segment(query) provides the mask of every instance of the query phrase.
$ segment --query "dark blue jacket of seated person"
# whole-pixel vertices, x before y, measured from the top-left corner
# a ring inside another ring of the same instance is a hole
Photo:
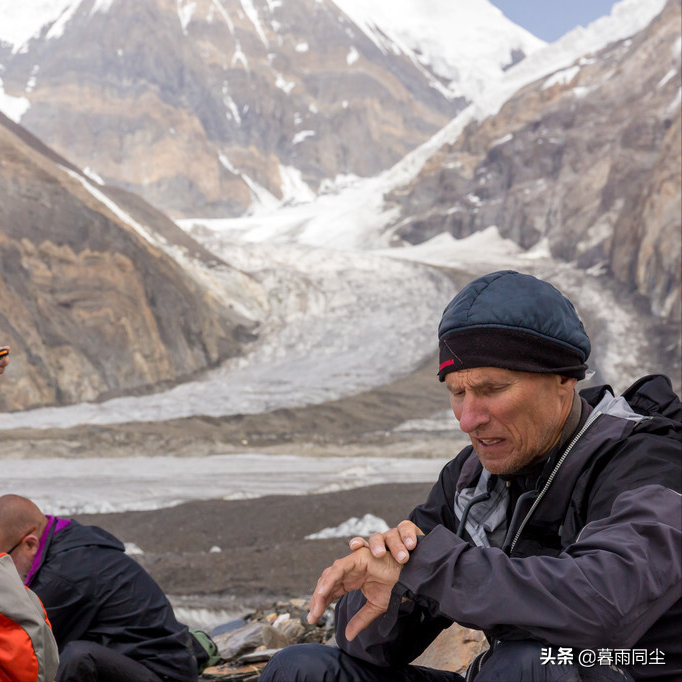
[[[102,529],[48,516],[48,524],[41,539],[41,545],[26,583],[42,600],[53,628],[60,652],[71,642],[82,640],[98,643],[141,663],[163,679],[180,682],[193,682],[197,680],[196,662],[192,653],[188,628],[176,621],[171,604],[152,578],[139,564],[124,553],[124,546],[117,538]]]

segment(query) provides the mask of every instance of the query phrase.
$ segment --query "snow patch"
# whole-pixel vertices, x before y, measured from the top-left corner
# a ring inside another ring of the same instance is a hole
[[[245,53],[242,50],[240,41],[237,40],[235,43],[235,51],[232,58],[231,63],[232,68],[241,62],[242,65],[248,72],[249,68],[248,60]]]
[[[21,119],[30,108],[30,101],[25,97],[16,97],[9,95],[4,92],[3,82],[0,77],[0,111],[16,123],[20,123]]]
[[[682,36],[679,36],[676,40],[673,46],[672,53],[673,60],[679,65],[682,60]]]
[[[572,88],[571,92],[575,97],[580,98],[584,97],[592,91],[592,88],[579,86]]]
[[[510,133],[496,140],[491,143],[490,148],[491,148],[502,145],[514,139],[514,135]]]
[[[243,180],[248,187],[252,194],[253,202],[251,210],[266,209],[274,210],[280,203],[278,199],[259,184],[252,180],[249,176],[237,169],[223,153],[218,153],[219,162],[229,171]]]
[[[549,260],[552,256],[548,237],[544,237],[540,240],[526,252],[518,255],[520,260],[541,260],[545,259]]]
[[[188,34],[187,28],[192,19],[197,6],[196,2],[193,0],[177,0],[177,10],[184,36]]]
[[[91,16],[97,12],[105,13],[109,11],[113,3],[113,0],[95,0],[91,9],[90,14]]]
[[[5,0],[0,0],[0,42],[6,43],[12,46],[12,53],[25,52],[31,39],[38,37],[44,29],[48,27],[47,37],[54,38],[61,36],[66,25],[81,4],[83,0],[33,0],[29,1]],[[93,10],[97,9],[96,5]]]
[[[309,51],[309,44],[306,42],[300,42],[302,43],[298,43],[295,47],[295,51],[298,53],[305,53]]]
[[[347,65],[352,66],[359,58],[359,54],[357,50],[354,46],[351,46],[346,58]]]
[[[355,536],[362,536],[367,537],[375,533],[381,533],[386,532],[389,528],[388,524],[381,518],[369,513],[360,518],[354,516],[336,527],[328,527],[316,533],[305,536],[306,540],[324,539],[333,538],[349,538]]]
[[[261,40],[267,49],[269,44],[262,27],[258,13],[252,1],[253,0],[241,0],[241,4],[248,18],[254,26]]]
[[[221,164],[228,170],[235,175],[242,175],[231,162],[223,153],[219,153],[218,158]]]
[[[312,137],[316,135],[316,132],[313,130],[305,130],[297,133],[292,140],[292,145],[296,145],[302,142],[309,137]]]
[[[301,171],[294,167],[280,164],[279,168],[281,183],[281,189],[284,203],[307,203],[315,200],[315,194],[303,179]]]
[[[680,105],[682,101],[682,88],[678,88],[676,95],[666,110],[667,115],[674,115],[679,113]]]
[[[669,70],[665,76],[661,79],[657,85],[658,89],[662,87],[669,81],[678,73],[678,69],[673,68]]]
[[[501,238],[497,226],[491,226],[462,239],[456,239],[449,233],[444,232],[418,245],[383,250],[379,252],[390,257],[425,263],[432,265],[446,267],[466,267],[467,263],[485,261],[493,270],[496,265],[507,268],[523,253],[523,249],[511,240]]]
[[[143,555],[144,553],[142,549],[134,543],[130,542],[123,542],[126,555],[135,556]]]
[[[130,227],[147,241],[155,246],[159,246],[159,239],[152,236],[150,231],[135,220],[117,204],[102,192],[96,188],[80,175],[69,169],[63,166],[59,165],[60,168],[71,177],[77,181],[96,199],[110,210],[113,214]]]
[[[101,177],[92,169],[88,167],[82,169],[84,174],[90,179],[97,183],[99,185],[104,187],[105,183]]]
[[[235,34],[235,29],[234,24],[231,19],[227,11],[219,0],[211,0],[213,7],[218,10],[219,13],[227,24],[229,32],[233,37]],[[212,13],[209,16],[209,23],[212,22]],[[248,68],[246,64],[244,65]],[[234,66],[234,59],[233,64]]]
[[[242,122],[238,107],[231,96],[224,94],[223,97],[223,102],[226,107],[228,111],[228,115],[231,115],[234,121],[240,126]],[[224,86],[223,92],[226,93],[226,89]]]
[[[542,86],[542,90],[545,90],[556,85],[567,85],[571,83],[580,71],[580,66],[574,66],[557,72],[548,78]]]
[[[291,91],[297,84],[293,81],[287,81],[282,75],[278,73],[276,77],[276,81],[275,83],[276,87],[284,91],[288,95]]]

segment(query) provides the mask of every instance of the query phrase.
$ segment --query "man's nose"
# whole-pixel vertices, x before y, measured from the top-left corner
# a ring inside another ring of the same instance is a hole
[[[474,396],[466,396],[462,402],[458,415],[454,415],[458,418],[461,430],[466,433],[470,433],[489,422],[490,417],[484,401]]]

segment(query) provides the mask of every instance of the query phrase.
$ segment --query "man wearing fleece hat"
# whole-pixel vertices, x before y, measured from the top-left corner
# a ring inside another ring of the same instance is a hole
[[[313,623],[336,598],[336,648],[311,645],[290,646],[271,660],[260,682],[455,682],[464,679],[455,673],[408,665],[452,622],[484,630],[491,646],[469,669],[466,680],[488,681],[682,680],[682,405],[664,375],[646,376],[616,399],[607,385],[576,392],[576,382],[585,377],[591,344],[572,304],[549,283],[509,270],[482,276],[465,287],[445,309],[439,328],[440,362],[438,376],[448,389],[452,410],[472,443],[444,468],[428,499],[394,530],[350,541],[352,552],[322,572],[311,601],[309,619]]]

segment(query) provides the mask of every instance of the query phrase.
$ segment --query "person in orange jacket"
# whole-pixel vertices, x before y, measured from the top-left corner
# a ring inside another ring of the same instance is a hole
[[[57,646],[47,616],[39,599],[33,592],[24,586],[9,554],[2,553],[0,557],[0,682],[49,682],[53,680],[58,668],[58,659]]]
[[[16,545],[6,552],[0,553],[0,682],[49,682],[53,680],[58,668],[58,656],[57,647],[47,615],[38,597],[30,590],[24,586],[11,557],[12,552],[16,549]],[[0,375],[9,363],[9,354],[2,354],[0,358]]]

